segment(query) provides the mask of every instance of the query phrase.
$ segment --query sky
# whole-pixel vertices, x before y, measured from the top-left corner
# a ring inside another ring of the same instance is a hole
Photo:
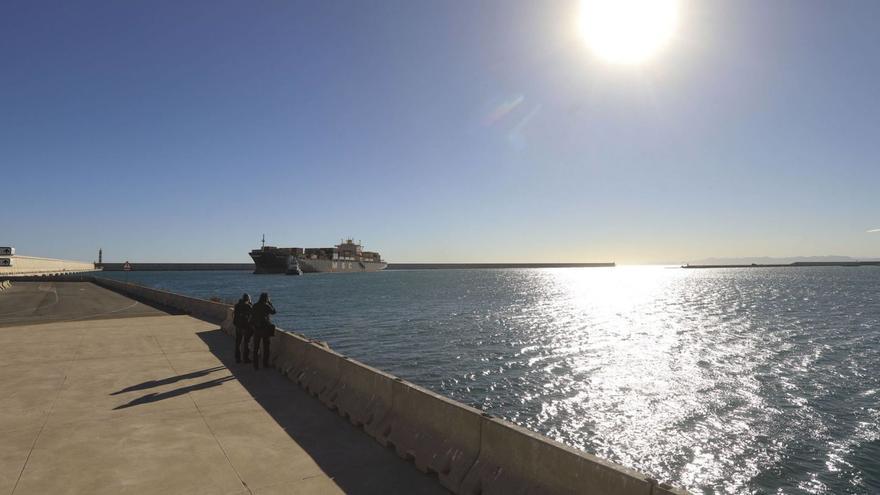
[[[880,31],[876,27],[880,4],[874,1],[742,0],[682,0],[677,30],[670,41],[642,64],[616,64],[598,56],[585,42],[579,1],[508,0],[452,1],[77,1],[0,1],[0,245],[14,245],[20,254],[92,261],[103,247],[105,261],[244,262],[263,234],[272,246],[329,246],[350,235],[391,262],[562,262],[675,263],[711,257],[845,255],[864,258],[880,256],[880,97]]]

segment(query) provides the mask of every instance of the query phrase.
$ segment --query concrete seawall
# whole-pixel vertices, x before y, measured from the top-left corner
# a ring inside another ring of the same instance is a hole
[[[8,258],[12,260],[12,266],[0,266],[0,277],[12,277],[36,275],[59,275],[69,273],[78,273],[96,271],[93,263],[64,260],[16,255]]]
[[[133,271],[223,271],[227,270],[238,271],[254,271],[254,263],[140,263],[132,262],[131,267]],[[102,263],[103,271],[124,271],[124,263]]]
[[[627,495],[685,494],[685,491],[660,484],[642,474],[564,445],[351,359],[330,349],[324,344],[287,331],[279,331],[272,341],[272,358],[275,368],[319,400],[327,407],[349,420],[381,444],[394,449],[400,457],[411,460],[420,471],[435,474],[441,484],[454,493],[473,495],[506,494],[594,494]],[[227,305],[108,279],[80,275],[63,280],[86,280],[132,298],[178,310],[207,321],[220,324],[226,333],[232,334],[232,308]]]

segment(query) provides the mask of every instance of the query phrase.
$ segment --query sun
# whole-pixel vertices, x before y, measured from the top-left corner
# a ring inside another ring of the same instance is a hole
[[[597,55],[608,62],[620,64],[638,64],[644,62],[666,45],[673,36],[678,27],[680,11],[680,0],[582,0],[581,23],[582,34],[591,50]]]

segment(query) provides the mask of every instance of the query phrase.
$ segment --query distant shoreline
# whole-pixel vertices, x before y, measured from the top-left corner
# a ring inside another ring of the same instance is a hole
[[[681,268],[688,269],[728,268],[764,268],[787,267],[819,267],[840,266],[847,267],[870,266],[880,266],[880,261],[838,261],[834,262],[796,262],[785,264],[689,264],[682,265]]]

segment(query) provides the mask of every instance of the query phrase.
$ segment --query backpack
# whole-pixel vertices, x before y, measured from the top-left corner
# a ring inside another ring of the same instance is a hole
[[[240,303],[235,305],[234,312],[234,316],[233,321],[234,325],[239,326],[243,326],[247,325],[250,321],[251,314],[250,313],[251,308],[246,305]]]

